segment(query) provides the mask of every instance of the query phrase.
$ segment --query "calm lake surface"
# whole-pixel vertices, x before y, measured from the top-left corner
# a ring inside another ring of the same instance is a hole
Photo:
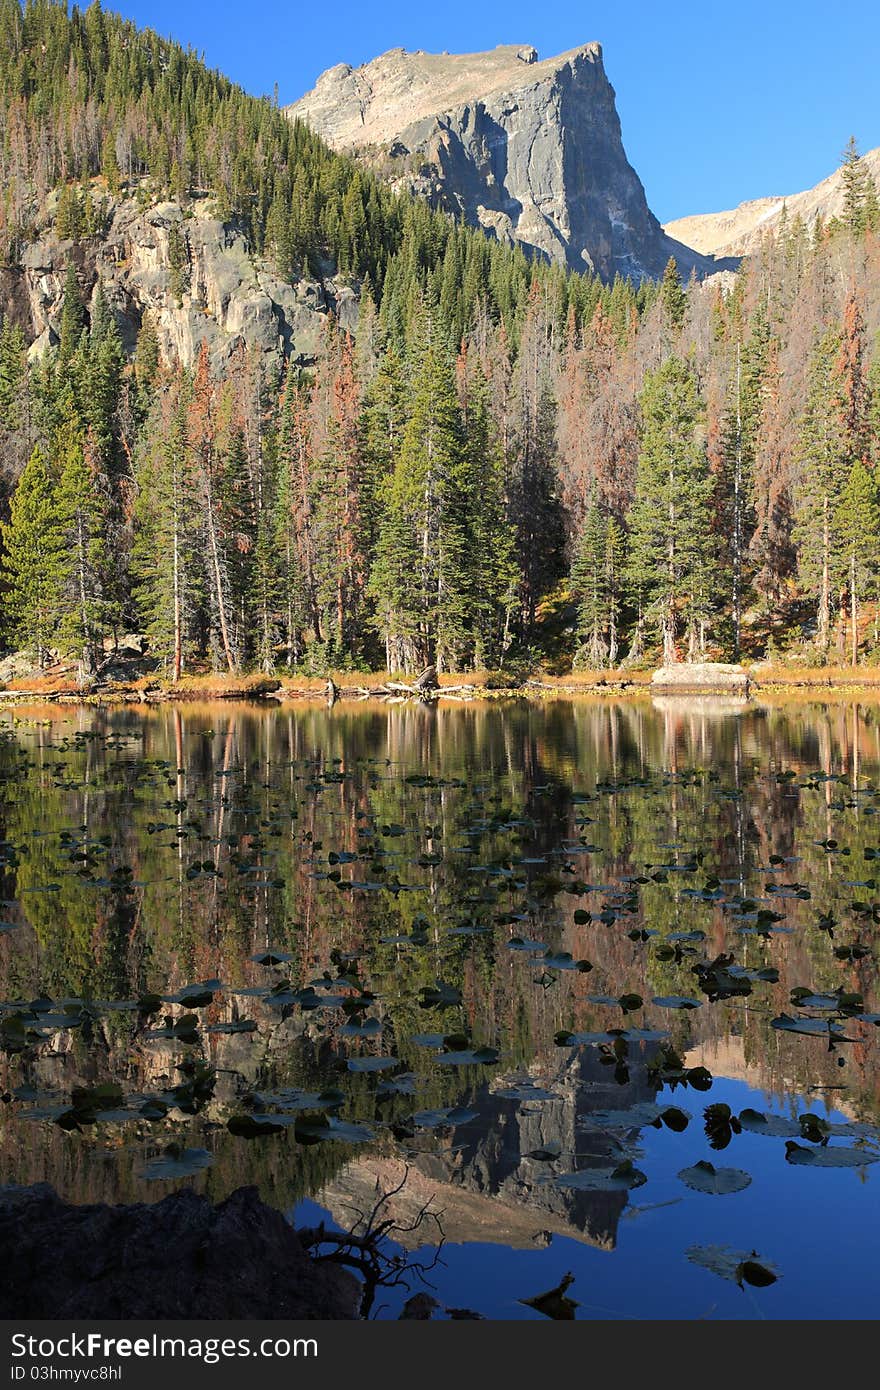
[[[302,1223],[344,1227],[408,1175],[388,1211],[404,1227],[427,1205],[446,1238],[430,1290],[441,1304],[496,1318],[542,1318],[522,1301],[554,1287],[570,1271],[577,1318],[876,1318],[875,1256],[880,1232],[880,1001],[876,957],[880,899],[880,704],[796,702],[738,707],[643,700],[442,707],[188,705],[147,710],[56,707],[0,711],[0,1137],[3,1183],[51,1182],[69,1201],[155,1201],[185,1183],[217,1199],[246,1183]],[[431,1261],[441,1230],[430,1215],[400,1241],[419,1261]],[[379,1290],[373,1315],[396,1317],[408,1290]]]

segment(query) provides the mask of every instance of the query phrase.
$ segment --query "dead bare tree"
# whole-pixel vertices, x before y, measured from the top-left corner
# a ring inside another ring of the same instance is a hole
[[[359,1273],[364,1285],[360,1310],[362,1318],[368,1319],[373,1309],[376,1293],[379,1288],[411,1287],[413,1280],[432,1288],[427,1275],[442,1262],[440,1257],[445,1238],[440,1219],[442,1212],[431,1211],[430,1199],[422,1206],[409,1224],[401,1224],[392,1217],[381,1217],[382,1211],[405,1187],[410,1172],[407,1165],[400,1182],[389,1191],[381,1191],[377,1201],[368,1213],[352,1207],[357,1219],[349,1231],[328,1231],[323,1222],[318,1227],[301,1229],[297,1232],[304,1247],[311,1252],[316,1260],[344,1265]],[[395,1237],[412,1233],[427,1222],[433,1222],[440,1237],[430,1261],[415,1260],[405,1251],[394,1249]]]

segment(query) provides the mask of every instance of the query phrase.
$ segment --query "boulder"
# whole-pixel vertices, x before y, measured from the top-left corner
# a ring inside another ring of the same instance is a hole
[[[701,663],[683,663],[659,668],[652,675],[652,690],[673,693],[725,694],[748,695],[750,687],[750,677],[743,666],[736,664],[705,662]]]
[[[255,1187],[240,1188],[216,1206],[190,1189],[177,1191],[155,1204],[73,1206],[63,1202],[49,1185],[0,1189],[0,1247],[8,1253],[0,1268],[0,1319],[356,1319],[360,1312],[361,1284],[349,1271],[311,1259],[282,1213],[262,1203]]]
[[[0,660],[0,684],[4,685],[12,681],[32,676],[40,676],[40,672],[33,653],[25,651],[18,651],[7,655]]]

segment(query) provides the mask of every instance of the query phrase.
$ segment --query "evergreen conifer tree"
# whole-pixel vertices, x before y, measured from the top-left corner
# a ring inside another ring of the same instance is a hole
[[[660,287],[660,299],[668,322],[675,331],[679,330],[683,326],[687,303],[687,297],[682,285],[677,266],[674,257],[670,256],[665,268]]]
[[[138,491],[135,511],[136,537],[133,555],[133,589],[140,621],[149,641],[150,649],[172,681],[178,682],[192,653],[191,634],[198,590],[195,574],[198,568],[198,540],[194,530],[196,519],[191,508],[192,482],[188,473],[189,458],[186,435],[186,385],[156,402],[148,418],[144,452],[137,470]]]
[[[12,645],[34,650],[39,667],[43,665],[56,634],[59,617],[63,609],[64,586],[68,567],[68,536],[57,493],[57,488],[38,445],[25,467],[11,501],[9,521],[0,525],[3,545],[2,576],[6,589],[3,606],[3,638]]]
[[[433,663],[441,667],[453,665],[466,643],[467,604],[466,455],[451,358],[434,323],[428,322],[413,374],[408,415],[396,468],[383,489],[383,504],[370,589],[376,608],[376,623],[385,640],[387,668],[411,672]]]
[[[859,643],[858,626],[860,606],[870,592],[877,598],[876,587],[880,557],[880,507],[875,480],[861,461],[855,460],[837,505],[834,527],[838,542],[839,579],[848,594],[851,664],[857,665]]]
[[[689,652],[704,644],[711,589],[708,575],[712,565],[709,508],[712,486],[706,459],[700,398],[692,369],[679,358],[671,357],[647,377],[640,399],[643,423],[634,502],[629,517],[628,573],[631,590],[640,600],[646,615],[655,621],[662,641],[664,665],[677,661],[676,641],[680,616],[687,619]]]
[[[86,448],[82,439],[72,432],[63,455],[57,493],[57,502],[66,540],[64,587],[64,608],[59,625],[59,634],[64,649],[78,659],[84,677],[90,677],[97,667],[103,637],[110,615],[106,594],[107,550],[107,499],[103,480],[96,465],[94,446]]]

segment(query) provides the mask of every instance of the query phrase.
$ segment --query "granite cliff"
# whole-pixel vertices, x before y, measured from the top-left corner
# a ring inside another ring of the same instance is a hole
[[[75,264],[81,291],[88,302],[100,282],[118,324],[126,350],[132,350],[144,316],[149,315],[157,334],[164,360],[192,364],[204,339],[218,370],[239,345],[311,359],[316,353],[329,310],[349,329],[356,325],[357,301],[353,288],[334,279],[281,279],[271,263],[256,256],[243,229],[234,221],[221,221],[210,198],[192,200],[185,210],[175,201],[143,207],[134,196],[108,200],[103,234],[78,242],[60,239],[52,227],[53,197],[42,225],[14,264],[0,267],[0,307],[23,327],[33,356],[58,342],[65,277],[70,260]]]
[[[608,280],[617,273],[637,279],[659,276],[673,254],[685,279],[694,268],[701,276],[721,267],[666,234],[648,207],[644,189],[624,150],[613,89],[605,73],[600,44],[591,43],[541,62],[532,46],[503,45],[492,52],[468,55],[432,54],[394,49],[357,69],[343,63],[325,71],[312,91],[286,109],[289,116],[305,121],[334,148],[358,155],[397,185],[417,193],[499,238],[579,270],[592,269]]]

